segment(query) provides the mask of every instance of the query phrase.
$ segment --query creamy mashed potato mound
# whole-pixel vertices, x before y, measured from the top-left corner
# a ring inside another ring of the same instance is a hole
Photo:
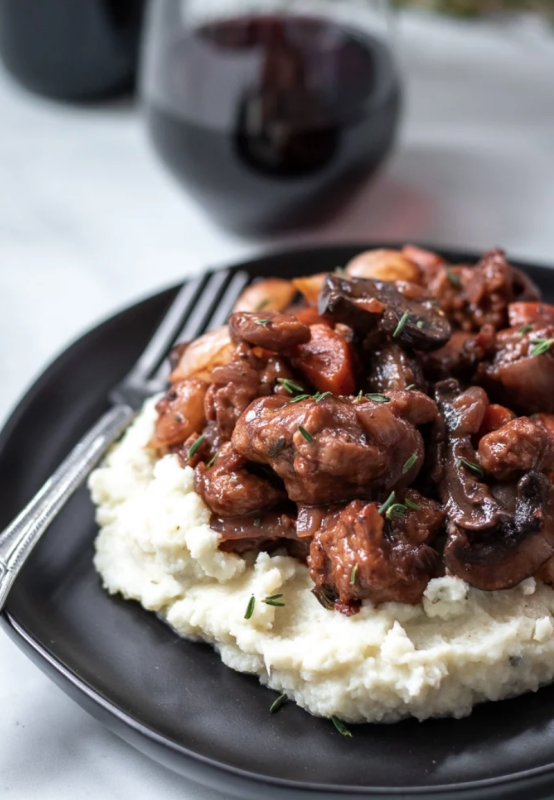
[[[95,565],[108,592],[139,601],[146,609],[159,613],[181,636],[213,643],[225,664],[238,671],[257,674],[262,683],[288,696],[314,715],[335,715],[346,721],[395,721],[410,714],[420,719],[439,715],[467,716],[476,702],[499,699],[535,689],[554,678],[554,590],[531,577],[512,590],[485,593],[472,588],[456,577],[432,579],[419,606],[389,603],[377,608],[365,604],[359,614],[349,617],[323,608],[314,597],[307,567],[289,556],[261,554],[243,557],[218,551],[218,534],[209,528],[210,511],[194,491],[194,470],[180,467],[175,455],[159,459],[146,446],[155,422],[154,400],[149,402],[126,434],[88,481],[101,529],[96,542]],[[282,592],[284,607],[265,605],[263,598]],[[253,615],[246,621],[245,612],[252,594],[256,599]]]

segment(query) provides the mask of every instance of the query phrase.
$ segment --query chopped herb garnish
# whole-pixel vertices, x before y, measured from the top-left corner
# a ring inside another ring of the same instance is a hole
[[[404,474],[408,473],[416,463],[418,460],[418,455],[416,454],[412,454],[408,459],[404,465],[402,472]]]
[[[184,418],[180,413],[179,415],[178,413],[174,415],[174,420],[178,423],[182,423],[186,420]]]
[[[343,267],[342,267],[339,266],[334,269],[334,272],[344,278],[347,278],[347,275]]]
[[[534,324],[526,324],[521,327],[518,331],[518,335],[521,337],[527,333],[531,332],[534,328]]]
[[[321,587],[316,587],[311,590],[313,594],[321,605],[327,610],[333,610],[335,603],[335,598],[327,592],[328,591]]]
[[[206,467],[211,468],[215,463],[219,454],[217,451],[212,457],[208,463]]]
[[[260,527],[261,525],[261,518],[256,518],[253,523],[255,527]]]
[[[289,401],[290,404],[294,404],[304,400],[306,399],[310,399],[311,396],[308,394],[300,394],[302,395],[298,395]]]
[[[412,390],[416,388],[416,385],[414,384],[410,384],[404,389],[407,391]]]
[[[399,321],[392,335],[394,339],[400,336],[409,320],[409,312],[405,311]]]
[[[280,593],[281,594],[276,594],[266,597],[262,602],[268,605],[276,607],[284,607],[286,603],[280,602],[280,598],[282,598],[284,594]]]
[[[424,326],[424,324],[425,324],[423,320],[420,320],[416,323],[416,327],[421,330]]]
[[[450,267],[446,267],[445,270],[448,279],[452,285],[457,287],[461,287],[461,279]]]
[[[386,501],[382,504],[378,510],[378,514],[385,514],[390,507],[394,504],[395,497],[395,493],[393,490]]]
[[[280,694],[276,699],[271,705],[269,711],[271,714],[275,713],[281,709],[285,705],[288,700],[288,696],[285,694]]]
[[[409,498],[405,498],[405,505],[406,505],[408,509],[415,510],[417,511],[420,510],[420,506]]]
[[[332,715],[331,719],[337,731],[343,736],[352,738],[352,734],[346,726],[344,722],[337,717]]]
[[[256,320],[256,324],[267,326],[268,325],[271,323],[271,320],[266,318],[261,318]]]
[[[297,383],[292,380],[288,379],[278,378],[278,383],[284,387],[286,391],[293,395],[304,392],[304,387]]]
[[[382,394],[376,393],[366,393],[366,398],[375,402],[384,403],[391,402],[391,399],[387,396]]]
[[[205,435],[203,434],[195,441],[189,449],[187,455],[190,460],[198,451],[202,445],[205,440]]]
[[[268,454],[270,457],[274,457],[280,454],[286,447],[286,441],[285,437],[280,437],[268,448]]]
[[[387,509],[386,514],[387,519],[399,519],[405,516],[407,512],[407,507],[403,504],[399,504],[397,503],[392,505]]]
[[[323,400],[327,397],[333,395],[332,391],[328,391],[323,393],[318,393],[314,398],[317,404]]]
[[[356,398],[355,402],[360,403],[363,399],[363,390],[360,390],[360,391]]]
[[[350,584],[353,585],[355,584],[359,565],[356,563],[352,570],[350,580]]]
[[[479,477],[484,477],[484,471],[479,465],[464,458],[460,458],[456,463],[456,467],[459,468],[463,466],[471,471]]]
[[[252,616],[254,611],[255,603],[255,599],[254,595],[252,595],[249,600],[244,617],[244,619],[249,620]]]
[[[530,356],[535,357],[544,354],[549,351],[554,341],[553,339],[535,339],[531,341],[534,346],[530,351]]]
[[[263,300],[255,307],[254,311],[257,312],[261,311],[261,310],[269,305],[271,299],[267,298]]]
[[[314,438],[302,425],[298,425],[298,429],[301,434],[309,443],[313,443],[314,442]]]

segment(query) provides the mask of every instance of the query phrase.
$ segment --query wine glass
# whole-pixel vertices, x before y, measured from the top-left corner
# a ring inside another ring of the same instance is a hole
[[[154,146],[170,170],[212,215],[226,226],[243,232],[303,225],[329,213],[381,164],[394,142],[401,106],[400,80],[392,46],[388,0],[151,0],[146,27],[141,81],[144,112]]]

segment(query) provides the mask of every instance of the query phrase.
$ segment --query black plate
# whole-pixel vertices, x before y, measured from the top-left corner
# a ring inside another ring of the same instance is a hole
[[[341,737],[327,720],[315,719],[291,703],[271,718],[267,711],[275,695],[252,678],[227,669],[210,647],[181,640],[152,614],[135,604],[104,594],[92,566],[95,529],[92,504],[84,487],[68,504],[34,552],[14,588],[2,621],[15,642],[57,683],[81,705],[140,750],[190,778],[244,798],[369,797],[539,798],[554,788],[554,685],[516,699],[480,706],[465,720],[406,721],[398,724],[353,726],[353,739]],[[19,405],[0,437],[0,530],[22,508],[76,441],[106,408],[106,391],[132,366],[175,293],[168,290],[118,314],[74,343],[42,376]],[[344,263],[364,246],[339,246],[277,254],[241,266],[254,274],[288,276],[331,269]],[[554,297],[554,282],[549,269],[524,265],[551,301]],[[474,254],[444,253],[453,260],[475,260]]]

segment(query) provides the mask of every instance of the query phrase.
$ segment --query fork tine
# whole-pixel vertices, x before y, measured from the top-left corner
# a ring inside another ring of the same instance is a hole
[[[230,275],[230,270],[224,269],[210,274],[209,279],[200,296],[197,303],[192,310],[183,327],[179,332],[174,340],[174,344],[184,341],[189,341],[199,336],[206,328],[206,322],[215,305],[224,286],[228,280]]]
[[[205,329],[209,331],[225,324],[227,321],[238,298],[246,286],[250,281],[250,277],[246,271],[240,271],[234,275]]]
[[[201,289],[206,280],[206,276],[202,275],[184,284],[152,338],[133,368],[129,377],[138,380],[146,380],[165,357],[175,338],[184,317],[194,308],[194,304]]]
[[[244,271],[239,272],[232,276],[228,286],[223,290],[225,282],[229,279],[230,270],[222,270],[213,274],[202,295],[207,298],[199,311],[195,310],[176,339],[175,343],[194,339],[204,331],[219,327],[226,322],[232,309],[241,293],[250,280],[248,273]],[[151,382],[151,386],[159,388],[167,381],[170,371],[169,363],[164,359]],[[223,288],[221,297],[218,296]],[[216,277],[218,281],[211,281]],[[211,311],[211,317],[207,318]]]

